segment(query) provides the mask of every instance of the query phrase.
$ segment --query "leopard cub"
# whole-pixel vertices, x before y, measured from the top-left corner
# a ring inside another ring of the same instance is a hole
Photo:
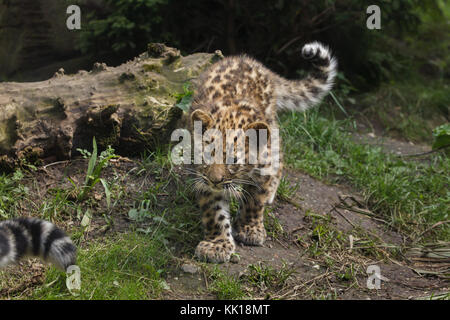
[[[298,80],[287,80],[270,71],[260,63],[246,56],[228,57],[214,64],[196,80],[196,92],[190,111],[190,132],[196,134],[195,128],[200,128],[204,135],[197,155],[204,153],[214,143],[213,161],[194,164],[189,170],[194,176],[194,185],[202,215],[202,222],[205,232],[204,239],[197,246],[195,254],[200,259],[218,263],[228,261],[235,250],[235,240],[248,245],[262,246],[267,236],[263,221],[265,205],[273,203],[282,173],[282,156],[279,152],[278,122],[276,117],[277,111],[288,110],[303,111],[318,103],[332,88],[337,69],[337,62],[327,47],[317,42],[304,45],[301,55],[312,63],[312,71],[305,78]],[[240,211],[234,221],[231,221],[229,203],[232,196],[240,201]],[[252,161],[252,136],[256,142],[258,161]],[[244,141],[243,148],[238,147],[240,141]],[[280,162],[274,165],[275,155]],[[248,134],[253,131],[257,134]]]

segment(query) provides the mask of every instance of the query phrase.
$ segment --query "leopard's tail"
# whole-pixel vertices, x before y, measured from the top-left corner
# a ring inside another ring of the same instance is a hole
[[[45,261],[52,263],[61,270],[66,271],[68,267],[76,264],[76,248],[67,234],[50,222],[34,218],[19,218],[0,222],[0,268],[10,264],[17,263],[22,257],[31,256],[39,257]]]
[[[311,61],[314,70],[308,74],[304,79],[298,80],[287,80],[277,76],[275,83],[275,92],[277,99],[277,110],[291,110],[304,111],[320,102],[325,95],[330,91],[333,86],[337,71],[337,59],[333,57],[329,48],[318,42],[313,42],[305,45],[302,49],[302,54],[303,58]]]

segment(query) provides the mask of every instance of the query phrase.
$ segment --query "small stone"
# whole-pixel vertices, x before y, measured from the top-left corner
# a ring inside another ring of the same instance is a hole
[[[161,279],[160,284],[163,290],[169,290],[171,289],[169,285],[168,285],[166,281],[162,280]]]
[[[102,195],[98,193],[94,192],[94,198],[96,201],[100,201],[102,199]]]
[[[198,267],[192,264],[183,264],[181,267],[182,270],[187,273],[194,274],[198,272]]]

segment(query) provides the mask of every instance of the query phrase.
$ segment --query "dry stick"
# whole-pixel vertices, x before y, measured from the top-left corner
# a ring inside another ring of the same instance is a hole
[[[447,221],[440,221],[436,223],[426,230],[419,235],[414,242],[416,242],[428,232],[432,230],[434,228],[438,226],[443,224],[447,224],[450,223],[450,220],[445,220]]]
[[[307,281],[300,285],[296,286],[292,289],[288,291],[284,294],[279,297],[280,299],[283,298],[289,294],[294,292],[302,288],[308,284],[315,281],[320,279],[326,276],[332,275],[334,273],[328,271],[323,274],[319,275],[312,279]]]
[[[364,207],[364,205],[353,196],[351,195],[344,195],[338,194],[339,200],[340,198],[341,202],[344,202],[344,204],[346,200],[349,199],[356,203],[359,207]]]
[[[414,261],[422,262],[427,263],[437,263],[441,264],[440,267],[450,267],[450,259],[433,258],[427,257],[411,257],[410,259]]]
[[[342,202],[336,206],[339,208],[346,209],[353,212],[358,213],[369,216],[370,217],[377,221],[390,225],[388,222],[380,218],[369,210],[367,209],[362,208],[364,204],[362,204],[352,196],[344,195],[340,195],[338,196],[341,201]],[[355,206],[350,205],[346,203],[347,198],[351,200],[359,206],[359,207],[355,208]]]
[[[336,209],[336,206],[334,206],[329,212],[334,211],[336,212],[342,217],[351,225],[356,229],[356,226],[341,213]],[[387,245],[388,245],[382,238],[375,233],[369,230],[365,230],[366,232],[379,240],[382,244]],[[379,247],[376,248],[381,251],[385,256],[389,258],[389,254],[386,251]]]
[[[302,226],[295,228],[291,231],[289,232],[292,234],[296,232],[305,228],[306,227],[302,225]]]
[[[49,167],[55,165],[66,163],[72,162],[86,160],[83,158],[76,158],[78,159],[65,160],[54,162],[47,164],[41,167],[40,169],[44,169],[44,170]]]
[[[387,244],[383,244],[381,245],[362,246],[353,246],[352,249],[363,249],[380,248],[399,248],[399,246]]]
[[[335,211],[337,213],[343,218],[354,228],[356,228],[356,226],[346,217],[340,212],[336,209],[336,206],[334,206],[330,211],[330,212]]]
[[[446,145],[445,145],[438,148],[437,149],[422,153],[415,154],[403,155],[398,155],[396,156],[402,158],[415,157],[422,156],[431,154],[442,150],[450,147],[450,144]]]
[[[356,208],[352,206],[347,206],[339,204],[335,206],[338,208],[345,209],[353,212],[365,215],[370,217],[374,220],[381,222],[385,224],[390,225],[387,221],[384,220],[379,218],[374,214],[368,210],[367,210],[360,208]]]
[[[276,52],[276,55],[279,55],[281,53],[287,48],[294,43],[299,40],[304,36],[302,35],[298,36],[297,36],[290,40],[284,45]]]
[[[274,240],[276,240],[280,245],[286,249],[289,249],[289,247],[288,247],[279,240],[280,239],[274,238]]]
[[[422,277],[426,274],[429,273],[425,270],[420,270],[412,267],[406,264],[402,264],[399,262],[395,260],[388,256],[387,256],[390,261],[400,266],[405,267],[409,269],[418,274],[418,275]],[[441,277],[440,274],[436,274],[437,277]],[[409,285],[403,284],[407,286]],[[446,278],[445,275],[444,278]],[[413,288],[412,286],[411,288]]]
[[[207,278],[206,272],[204,271],[203,273],[205,284],[207,290],[209,290],[209,284]]]

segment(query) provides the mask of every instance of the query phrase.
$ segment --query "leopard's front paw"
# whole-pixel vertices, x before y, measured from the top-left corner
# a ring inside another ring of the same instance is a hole
[[[240,225],[238,222],[233,229],[233,235],[234,239],[247,245],[262,246],[266,238],[266,231],[264,227],[263,222],[255,225]]]
[[[227,239],[217,239],[213,240],[205,240],[200,242],[197,247],[195,253],[196,257],[201,260],[204,260],[215,263],[220,263],[229,261],[231,256],[235,250],[235,244],[231,241]]]

